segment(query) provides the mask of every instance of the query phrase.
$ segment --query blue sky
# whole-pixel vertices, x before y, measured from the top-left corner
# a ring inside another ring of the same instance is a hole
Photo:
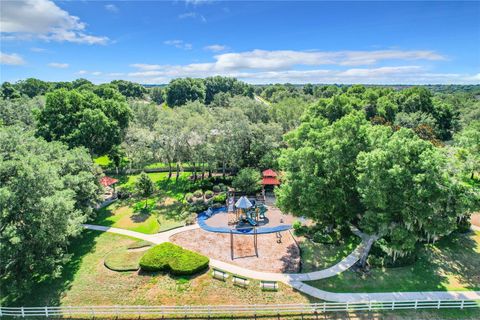
[[[251,83],[367,83],[377,84],[480,83],[480,2],[392,2],[364,2],[214,1],[60,1],[38,0],[2,1],[0,13],[1,45],[1,81],[15,81],[29,77],[52,81],[68,81],[82,77],[97,83],[108,82],[114,79],[123,79],[144,83],[166,83],[174,77],[204,77],[218,74],[237,77]]]

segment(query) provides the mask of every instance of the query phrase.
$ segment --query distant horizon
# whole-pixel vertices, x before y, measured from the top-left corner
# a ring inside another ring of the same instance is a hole
[[[468,1],[387,2],[241,1],[75,1],[19,0],[1,2],[0,15],[1,42],[0,61],[0,80],[12,82],[31,77],[53,81],[71,81],[78,78],[85,78],[95,83],[103,83],[118,79],[156,85],[168,83],[172,79],[182,77],[230,76],[251,84],[288,83],[302,84],[307,83],[393,85],[400,83],[416,85],[480,84],[480,3]]]

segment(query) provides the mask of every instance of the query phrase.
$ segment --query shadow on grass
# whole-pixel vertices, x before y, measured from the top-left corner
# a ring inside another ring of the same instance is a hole
[[[412,265],[394,268],[373,268],[369,273],[356,272],[349,270],[334,277],[311,282],[312,285],[318,288],[335,292],[391,292],[424,291],[471,290],[480,290],[480,263],[479,254],[476,250],[478,243],[478,235],[476,242],[473,238],[475,233],[463,234],[454,233],[448,236],[434,244],[425,244],[421,250],[417,261]]]
[[[96,245],[96,238],[102,234],[96,231],[86,230],[78,237],[72,240],[68,248],[68,252],[72,255],[70,261],[65,264],[60,278],[55,279],[38,284],[32,288],[31,293],[23,298],[16,301],[11,305],[24,306],[55,306],[60,305],[61,299],[64,293],[70,288],[76,273],[79,269],[83,259],[83,257],[94,250]]]

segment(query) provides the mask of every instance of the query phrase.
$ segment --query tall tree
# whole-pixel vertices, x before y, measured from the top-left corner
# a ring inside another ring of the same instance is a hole
[[[0,127],[0,261],[0,288],[2,295],[12,300],[30,291],[31,287],[36,283],[60,276],[63,264],[69,259],[67,248],[71,237],[79,234],[82,229],[81,225],[92,213],[92,208],[97,202],[100,189],[96,175],[96,170],[89,154],[84,148],[69,149],[61,143],[57,142],[50,143],[16,127]]]
[[[205,100],[205,96],[206,88],[204,83],[202,79],[184,78],[179,78],[171,81],[165,90],[166,100],[168,106],[173,107],[184,105],[188,101],[199,101],[203,103]]]
[[[120,143],[131,118],[131,110],[123,97],[119,100],[113,99],[103,99],[91,92],[87,91],[82,91],[60,89],[47,94],[46,103],[45,108],[41,110],[38,116],[38,134],[49,141],[54,140],[58,140],[67,143],[70,147],[83,146],[89,149],[92,154],[104,154]]]
[[[148,197],[152,195],[155,191],[155,186],[151,178],[144,172],[142,172],[139,177],[135,184],[138,194],[144,198],[145,198],[145,204],[144,208],[146,209],[148,204]]]

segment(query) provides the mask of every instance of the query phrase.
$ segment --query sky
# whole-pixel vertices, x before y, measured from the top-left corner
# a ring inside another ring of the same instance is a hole
[[[84,77],[95,83],[109,82],[115,79],[123,79],[146,84],[164,84],[175,78],[182,77],[232,76],[253,84],[280,83],[448,84],[480,84],[480,2],[412,1],[395,2],[295,1],[216,1],[200,0],[178,1],[99,1],[1,0],[0,16],[0,80],[13,82],[33,76],[46,81],[69,81]]]

